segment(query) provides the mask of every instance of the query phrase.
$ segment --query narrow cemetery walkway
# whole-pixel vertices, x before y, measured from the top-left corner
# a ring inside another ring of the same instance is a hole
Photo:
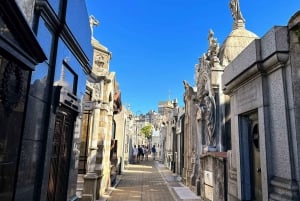
[[[196,195],[181,183],[177,181],[176,176],[168,169],[157,161],[153,161],[153,159],[149,157],[149,161],[145,160],[140,162],[136,164],[130,164],[126,166],[125,171],[119,178],[120,179],[115,187],[110,189],[109,195],[107,195],[105,199],[109,201],[176,201],[183,200],[188,201],[201,200]]]

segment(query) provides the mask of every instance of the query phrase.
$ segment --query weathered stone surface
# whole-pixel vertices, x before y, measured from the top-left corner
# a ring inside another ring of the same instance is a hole
[[[261,59],[264,60],[266,59],[276,52],[285,52],[289,51],[289,44],[287,40],[288,40],[288,31],[286,26],[275,26],[264,35],[261,39],[261,50],[260,55],[261,53]]]
[[[229,158],[228,183],[228,200],[242,200],[251,198],[251,192],[257,187],[254,183],[248,182],[251,178],[251,172],[255,172],[248,160],[257,160],[251,157],[252,143],[252,130],[248,131],[252,127],[253,114],[257,115],[258,120],[259,146],[260,175],[261,185],[260,191],[262,192],[261,199],[266,200],[295,200],[299,199],[299,184],[294,182],[295,174],[298,179],[300,174],[295,170],[299,167],[299,152],[297,151],[299,142],[299,134],[297,135],[295,120],[299,119],[294,112],[295,105],[299,104],[297,100],[297,94],[293,90],[299,80],[296,69],[298,65],[295,51],[299,53],[299,46],[295,39],[296,35],[291,34],[292,37],[288,37],[288,31],[287,27],[274,27],[259,40],[254,41],[225,68],[223,76],[224,83],[223,88],[227,94],[231,96],[231,132],[235,134],[232,138],[233,148],[231,157]],[[294,159],[298,162],[293,163]],[[236,171],[236,180],[234,177]]]
[[[226,152],[216,152],[207,154],[201,156],[201,165],[199,174],[200,186],[201,195],[206,195],[204,196],[208,199],[218,201],[225,200],[226,194],[225,186],[226,176],[225,172],[226,168]]]

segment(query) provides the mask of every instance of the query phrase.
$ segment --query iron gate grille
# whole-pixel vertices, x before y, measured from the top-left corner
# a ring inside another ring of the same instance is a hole
[[[69,168],[70,162],[70,155],[72,147],[72,142],[74,122],[75,115],[73,114],[71,110],[60,106],[57,116],[56,115],[55,129],[52,148],[52,153],[51,157],[49,179],[48,186],[47,201],[64,201],[66,200],[68,185]]]

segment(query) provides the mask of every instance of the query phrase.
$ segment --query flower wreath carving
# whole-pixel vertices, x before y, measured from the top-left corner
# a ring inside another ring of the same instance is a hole
[[[17,107],[24,97],[24,86],[23,88],[24,77],[22,69],[16,64],[12,62],[8,62],[3,73],[3,79],[1,85],[2,90],[0,92],[0,98],[2,99],[2,103],[6,112],[9,114],[11,113],[13,109]]]

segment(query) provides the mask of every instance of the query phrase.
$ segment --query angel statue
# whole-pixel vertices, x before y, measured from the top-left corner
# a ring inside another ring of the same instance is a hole
[[[240,20],[244,22],[245,22],[245,20],[242,15],[241,10],[240,12],[239,0],[230,0],[230,4],[229,4],[232,15],[235,22],[240,21]]]
[[[214,145],[215,137],[214,133],[215,129],[216,119],[216,106],[215,102],[214,97],[206,93],[205,97],[204,98],[204,106],[203,106],[205,110],[205,118],[207,129],[208,144],[209,146],[213,146]]]

